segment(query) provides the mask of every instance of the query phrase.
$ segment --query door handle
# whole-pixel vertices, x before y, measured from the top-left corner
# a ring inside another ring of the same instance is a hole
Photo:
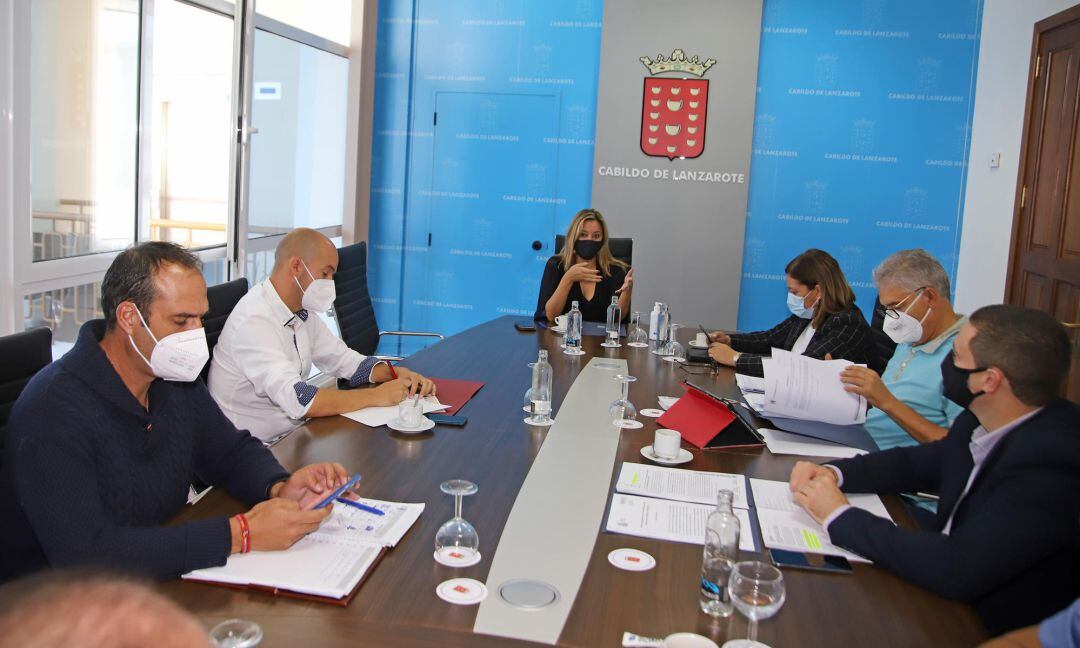
[[[534,240],[531,246],[534,251],[538,251],[542,249],[543,245],[541,241],[537,240]]]

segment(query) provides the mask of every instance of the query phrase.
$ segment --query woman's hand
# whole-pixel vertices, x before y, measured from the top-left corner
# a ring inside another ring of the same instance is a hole
[[[623,284],[615,293],[615,295],[620,295],[624,292],[632,292],[633,284],[633,267],[627,273],[624,280]]]
[[[722,331],[715,331],[710,334],[710,338],[711,342],[718,343],[730,346],[731,342],[730,335]]]
[[[571,282],[594,283],[598,283],[602,280],[601,273],[589,262],[583,262],[571,266],[564,275],[564,280]]]

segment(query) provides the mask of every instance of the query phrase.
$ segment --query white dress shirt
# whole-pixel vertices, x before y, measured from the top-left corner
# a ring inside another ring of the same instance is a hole
[[[266,280],[252,288],[239,302],[229,317],[213,352],[208,384],[210,393],[226,415],[237,427],[267,441],[289,430],[306,416],[318,388],[306,382],[314,362],[322,372],[349,379],[353,385],[368,383],[371,371],[378,362],[353,350],[331,332],[319,317],[304,310],[294,313],[283,302],[270,281]]]
[[[794,343],[791,352],[800,355],[804,354],[816,332],[815,328],[811,323],[803,330]]]

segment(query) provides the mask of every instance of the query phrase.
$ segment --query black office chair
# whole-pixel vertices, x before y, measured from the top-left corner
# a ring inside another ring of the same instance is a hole
[[[339,264],[334,279],[336,290],[333,312],[341,332],[341,337],[349,347],[366,356],[373,356],[388,360],[402,360],[400,356],[375,355],[383,336],[445,338],[441,334],[430,332],[396,331],[383,331],[379,330],[368,288],[366,274],[367,268],[366,241],[339,248]]]
[[[609,247],[614,257],[626,263],[627,265],[632,266],[633,238],[609,238]],[[561,253],[565,240],[565,235],[556,235],[555,240],[555,253],[556,255]]]
[[[52,331],[47,328],[36,328],[0,338],[0,358],[4,358],[0,365],[0,451],[3,448],[8,420],[13,406],[27,384],[34,375],[52,361]]]
[[[203,320],[211,360],[217,342],[229,316],[242,297],[247,293],[249,285],[247,278],[239,278],[228,282],[208,287],[207,294],[209,305],[209,310]],[[207,382],[210,365],[209,360],[201,372],[202,379]]]
[[[870,326],[872,335],[872,351],[876,357],[872,357],[868,363],[869,367],[882,375],[888,363],[895,351],[897,345],[883,330],[883,326],[886,316],[884,307],[876,295]]]

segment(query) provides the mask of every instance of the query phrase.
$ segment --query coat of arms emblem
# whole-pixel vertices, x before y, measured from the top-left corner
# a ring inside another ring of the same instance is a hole
[[[651,73],[644,80],[640,143],[641,150],[648,156],[689,159],[698,157],[704,152],[709,81],[700,77],[717,62],[711,58],[701,62],[696,55],[688,61],[682,49],[675,49],[669,59],[659,54],[655,60],[643,56],[639,59]],[[666,72],[693,76],[678,77],[662,77]]]

